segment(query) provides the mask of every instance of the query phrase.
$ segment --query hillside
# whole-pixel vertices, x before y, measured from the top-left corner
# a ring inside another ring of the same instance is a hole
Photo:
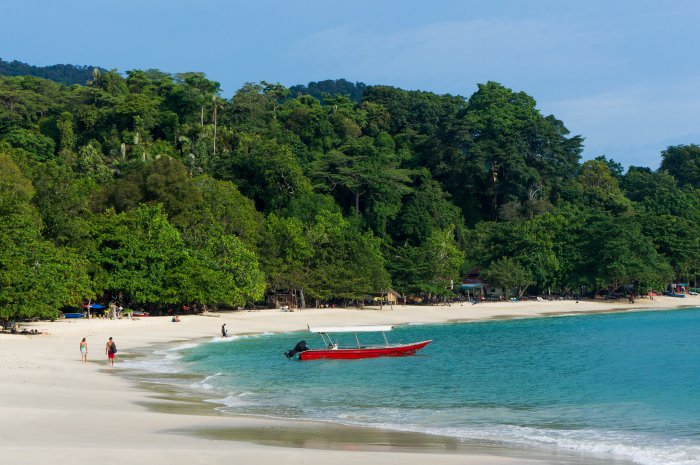
[[[89,299],[120,301],[125,307],[157,309],[184,305],[235,308],[285,296],[298,305],[361,302],[369,295],[393,290],[425,300],[452,298],[469,271],[479,269],[481,279],[512,294],[611,292],[625,285],[636,292],[663,289],[672,280],[695,283],[700,260],[700,147],[692,143],[667,148],[659,171],[634,166],[624,173],[618,163],[605,157],[581,162],[583,136],[570,134],[563,121],[540,112],[533,97],[491,81],[480,85],[473,95],[464,97],[378,86],[363,87],[361,100],[327,92],[324,100],[271,83],[247,84],[228,99],[220,94],[220,86],[202,73],[170,74],[155,70],[129,70],[124,77],[115,71],[95,73],[89,85],[66,86],[32,76],[0,77],[0,319],[35,315],[52,316],[59,308]]]
[[[59,64],[42,67],[33,66],[16,60],[10,62],[0,59],[0,75],[9,76],[30,76],[42,78],[62,84],[69,85],[77,84],[84,85],[92,78],[92,73],[95,68],[106,71],[98,67],[63,64]]]

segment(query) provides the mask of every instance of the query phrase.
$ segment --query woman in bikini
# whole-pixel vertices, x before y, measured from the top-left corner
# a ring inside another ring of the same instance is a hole
[[[80,343],[80,347],[81,359],[83,363],[87,363],[87,351],[88,347],[87,342],[85,337],[83,337],[81,342]]]

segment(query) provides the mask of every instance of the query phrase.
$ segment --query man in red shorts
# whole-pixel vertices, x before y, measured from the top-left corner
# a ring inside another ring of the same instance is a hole
[[[108,357],[108,364],[111,366],[115,365],[114,364],[115,355],[117,351],[116,345],[113,340],[110,336],[109,339],[106,344],[106,348],[105,351]]]

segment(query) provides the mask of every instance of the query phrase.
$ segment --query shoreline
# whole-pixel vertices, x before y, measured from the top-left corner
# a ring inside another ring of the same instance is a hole
[[[320,451],[359,452],[379,454],[378,459],[388,453],[408,453],[420,456],[453,455],[462,457],[466,463],[483,463],[485,456],[494,459],[496,464],[524,463],[568,465],[635,465],[630,460],[568,450],[541,447],[482,439],[467,439],[438,434],[365,425],[354,425],[316,419],[279,417],[222,412],[223,404],[210,398],[219,396],[213,391],[210,396],[175,381],[202,381],[202,376],[182,372],[172,373],[148,372],[128,368],[116,374],[131,381],[148,394],[146,399],[137,403],[152,412],[181,415],[223,417],[236,419],[235,424],[224,426],[200,426],[166,430],[165,434],[192,436],[217,441],[245,442],[267,447]],[[208,340],[201,340],[205,345]]]
[[[307,442],[289,427],[297,421],[206,414],[201,408],[185,404],[167,411],[163,406],[177,404],[170,396],[157,396],[142,383],[121,374],[119,357],[139,352],[148,353],[158,346],[175,346],[218,337],[220,325],[226,323],[231,335],[285,332],[305,329],[307,324],[322,322],[327,325],[464,323],[480,321],[683,308],[700,306],[698,295],[683,299],[660,297],[653,301],[641,300],[628,306],[618,302],[569,301],[488,303],[430,307],[399,306],[379,310],[315,309],[286,313],[275,310],[223,313],[217,317],[183,316],[181,323],[172,323],[168,317],[155,317],[138,320],[68,320],[28,323],[21,326],[42,331],[41,335],[0,335],[0,414],[8,420],[0,425],[0,453],[11,463],[67,463],[87,457],[109,463],[161,464],[230,463],[231,459],[251,459],[263,465],[284,460],[289,463],[306,463],[310,460],[329,460],[335,463],[424,463],[426,459],[437,464],[591,463],[591,456],[577,463],[576,454],[548,454],[517,447],[478,447],[429,438],[432,443],[419,450],[412,447],[401,447],[401,442],[420,443],[418,433],[384,432],[383,445],[377,447],[366,433],[368,428],[336,426],[330,433],[324,423],[306,427]],[[108,336],[113,336],[119,349],[115,371],[105,367],[104,344]],[[88,338],[90,359],[101,363],[81,364],[77,345],[83,336]],[[605,463],[631,463],[608,458]],[[213,412],[216,403],[207,408]],[[105,372],[118,376],[104,376]]]

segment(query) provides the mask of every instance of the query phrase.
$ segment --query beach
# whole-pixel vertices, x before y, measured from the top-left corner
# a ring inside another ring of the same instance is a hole
[[[40,330],[40,335],[0,335],[0,455],[5,464],[64,464],[79,462],[110,464],[229,464],[233,461],[263,465],[285,462],[289,464],[324,463],[478,464],[571,463],[572,457],[544,457],[532,452],[465,445],[453,446],[449,442],[425,441],[425,448],[409,447],[417,438],[387,433],[381,442],[396,446],[384,447],[359,429],[354,431],[338,429],[337,436],[346,436],[344,441],[325,440],[319,432],[325,426],[305,424],[310,441],[297,441],[286,422],[262,418],[219,415],[213,411],[174,400],[166,393],[145,389],[120,368],[120,358],[150,350],[154,347],[219,336],[222,323],[226,323],[229,335],[304,330],[309,325],[355,325],[443,323],[554,316],[584,313],[666,309],[700,305],[698,295],[684,298],[658,297],[654,300],[640,299],[633,305],[624,301],[594,302],[590,301],[512,302],[431,306],[397,306],[381,309],[313,309],[291,312],[272,310],[226,312],[203,315],[183,315],[179,323],[173,323],[169,317],[148,317],[137,319],[73,319],[22,324],[23,328]],[[106,366],[105,343],[110,336],[116,341],[118,352],[114,369]],[[80,362],[79,342],[87,337],[89,363]],[[217,436],[216,431],[229,432]]]

